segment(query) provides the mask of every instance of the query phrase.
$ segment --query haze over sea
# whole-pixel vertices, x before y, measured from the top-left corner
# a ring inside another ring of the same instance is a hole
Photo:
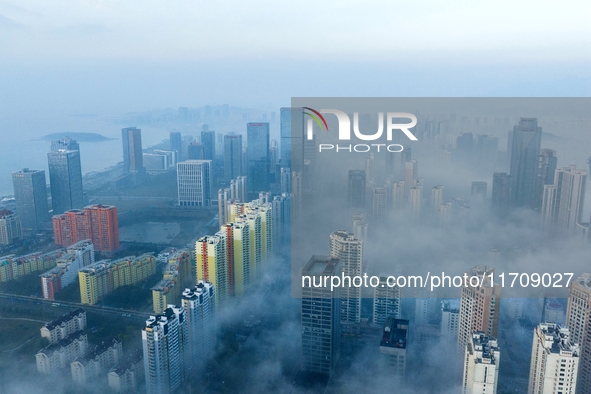
[[[46,135],[53,133],[61,133],[65,136],[70,132],[80,132],[97,133],[112,139],[98,142],[89,142],[79,141],[81,153],[81,164],[83,174],[95,171],[99,171],[123,161],[121,137],[121,128],[135,125],[118,125],[101,116],[95,115],[75,115],[62,117],[43,122],[39,119],[28,119],[22,123],[9,125],[3,124],[0,130],[0,135],[4,136],[0,150],[0,196],[13,194],[12,177],[12,172],[25,168],[46,170],[46,182],[49,183],[47,155],[50,149],[50,142],[42,139]],[[157,144],[168,137],[168,130],[142,127],[142,143],[144,148]]]

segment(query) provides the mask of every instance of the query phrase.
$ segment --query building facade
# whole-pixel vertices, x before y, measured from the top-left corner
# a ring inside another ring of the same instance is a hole
[[[47,188],[46,184],[45,171],[37,170],[30,170],[26,167],[25,169],[12,173],[15,200],[17,213],[21,219],[21,226],[24,231],[36,231],[44,228],[49,221],[49,208],[47,196]]]
[[[178,205],[182,206],[193,207],[202,207],[211,205],[213,183],[212,174],[212,160],[188,160],[177,164]]]
[[[84,203],[80,157],[80,152],[77,150],[59,150],[48,153],[49,174],[50,180],[52,203],[53,214],[61,214],[67,210],[83,208]]]
[[[579,361],[579,345],[571,343],[569,329],[554,323],[541,323],[534,330],[528,390],[528,394],[575,394]]]

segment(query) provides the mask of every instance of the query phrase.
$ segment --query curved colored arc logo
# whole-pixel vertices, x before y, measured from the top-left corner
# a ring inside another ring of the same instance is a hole
[[[328,131],[328,127],[327,123],[325,119],[321,113],[313,109],[308,107],[304,107],[304,109],[311,111],[318,116],[313,116],[315,115],[308,113],[304,113],[307,115],[313,118],[322,130],[322,127],[323,129],[321,122],[320,124],[320,120],[322,120],[322,122],[326,128],[327,132]]]

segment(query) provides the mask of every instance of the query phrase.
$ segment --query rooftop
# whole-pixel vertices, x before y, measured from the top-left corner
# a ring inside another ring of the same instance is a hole
[[[407,343],[407,339],[409,324],[409,320],[400,319],[388,318],[385,325],[383,332],[382,338],[380,342],[380,346],[387,347],[406,349]]]
[[[66,314],[65,314],[50,322],[46,323],[44,327],[48,328],[50,330],[61,325],[61,324],[70,320],[80,315],[81,314],[85,314],[85,312],[82,308],[78,308]]]

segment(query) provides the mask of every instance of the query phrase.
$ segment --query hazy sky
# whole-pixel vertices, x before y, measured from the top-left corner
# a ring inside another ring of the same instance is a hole
[[[20,121],[23,117],[45,119],[49,116],[94,112],[110,114],[154,108],[227,104],[269,109],[288,104],[291,96],[460,96],[464,95],[571,96],[588,96],[590,92],[591,27],[588,22],[591,7],[588,2],[508,1],[487,2],[477,1],[301,1],[297,2],[243,1],[210,2],[181,0],[173,1],[113,1],[107,0],[49,1],[0,1],[0,107],[1,133],[21,128]]]

